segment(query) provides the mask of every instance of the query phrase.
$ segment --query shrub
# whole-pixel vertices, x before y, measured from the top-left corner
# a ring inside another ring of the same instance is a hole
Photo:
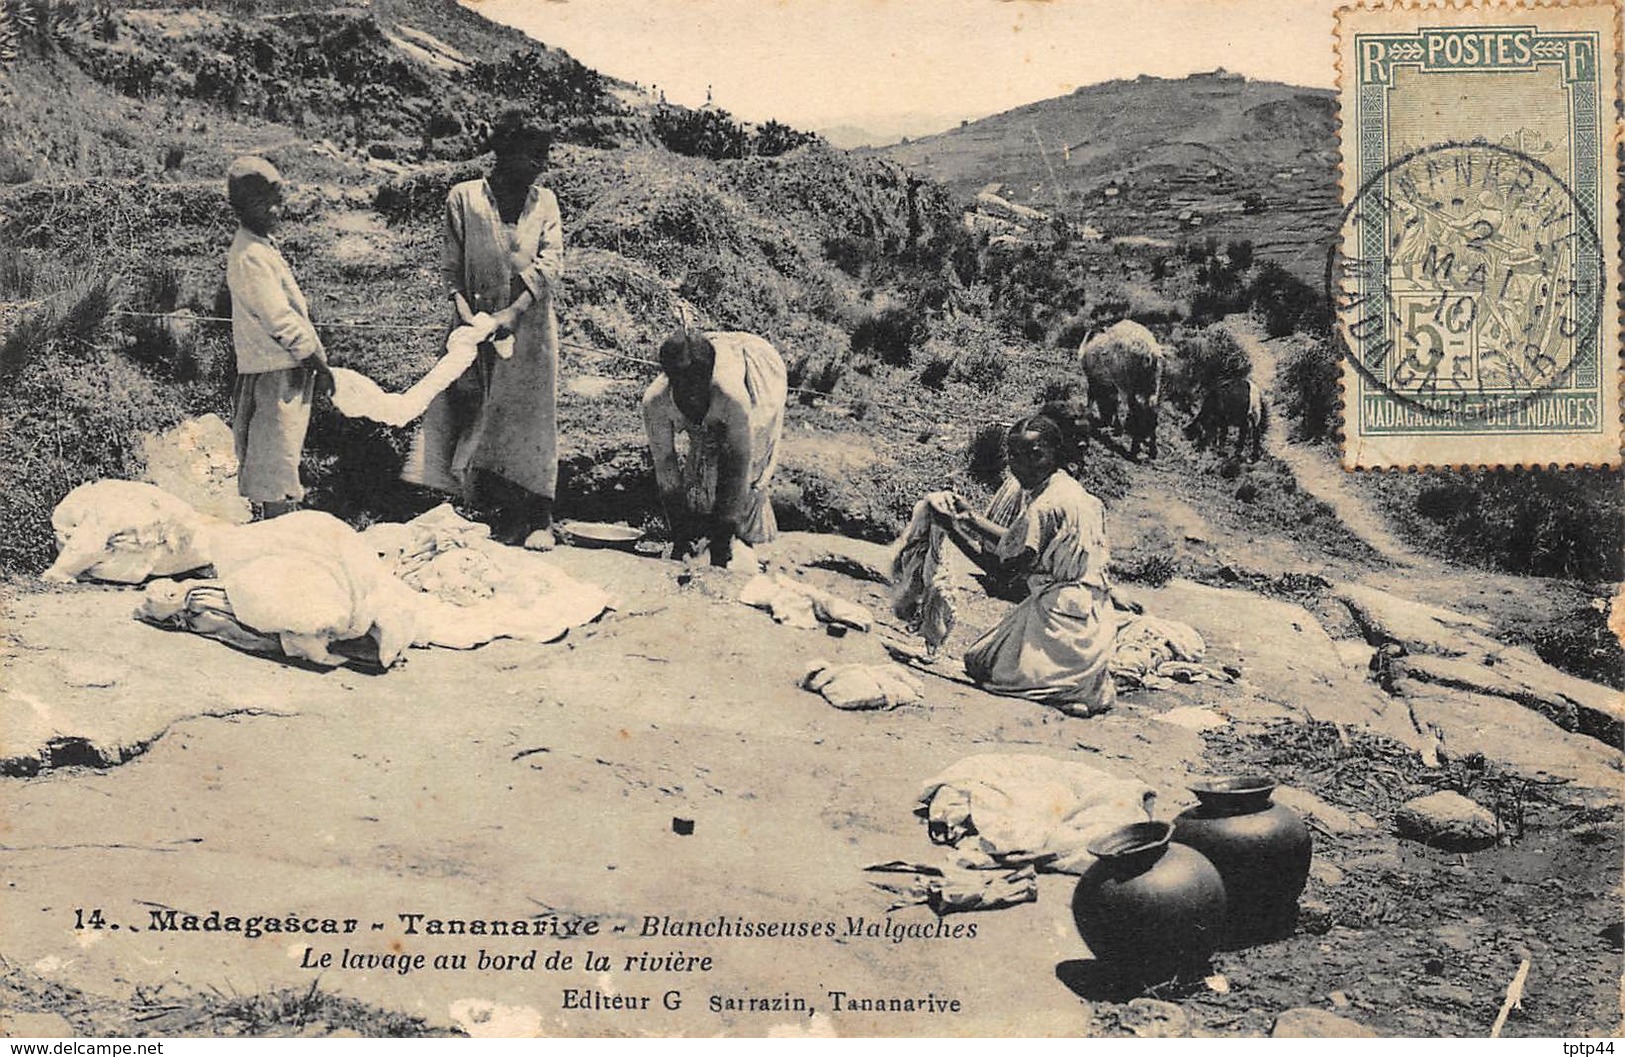
[[[991,490],[997,488],[1002,479],[1006,464],[1005,439],[1009,428],[1006,424],[990,423],[981,426],[973,436],[968,446],[966,456],[966,470],[973,480]]]
[[[667,149],[675,153],[715,160],[743,158],[747,155],[750,141],[749,133],[725,111],[715,108],[697,110],[661,103],[651,119],[650,127],[657,140]]]
[[[1077,378],[1053,378],[1044,382],[1035,394],[1035,400],[1040,406],[1055,403],[1066,403],[1072,401],[1078,394],[1082,386]]]
[[[1565,474],[1497,471],[1439,471],[1426,476],[1396,475],[1376,479],[1372,486],[1386,512],[1431,548],[1458,561],[1520,574],[1598,581],[1617,581],[1625,571],[1625,480],[1619,473],[1581,472]]]
[[[1608,600],[1598,597],[1593,603],[1534,627],[1529,634],[1535,651],[1543,660],[1567,672],[1618,689],[1625,689],[1625,651],[1608,626]]]
[[[1180,573],[1180,567],[1178,561],[1161,552],[1145,556],[1131,562],[1116,566],[1113,570],[1116,578],[1124,582],[1143,583],[1155,588],[1163,587]]]
[[[851,336],[851,350],[858,354],[872,353],[884,362],[893,366],[906,367],[911,365],[915,346],[923,342],[926,332],[925,321],[917,312],[899,307],[891,307],[866,316],[855,327]]]
[[[1278,386],[1285,414],[1297,420],[1299,439],[1318,440],[1331,436],[1338,408],[1341,364],[1330,343],[1324,340],[1302,343],[1282,357],[1278,372]]]
[[[866,272],[881,256],[880,244],[873,238],[842,234],[829,237],[824,240],[822,246],[825,256],[843,272],[854,278],[862,278]]]
[[[756,129],[751,141],[752,153],[764,157],[781,155],[793,150],[817,141],[819,137],[815,134],[798,130],[775,120],[770,120]]]
[[[929,389],[939,391],[943,388],[951,373],[953,362],[949,359],[935,358],[921,370],[918,380],[920,384]]]
[[[1297,277],[1275,262],[1269,261],[1260,268],[1250,288],[1250,297],[1253,306],[1263,317],[1267,333],[1272,337],[1281,337],[1299,330],[1315,333],[1326,333],[1330,322],[1324,297],[1312,286]]]

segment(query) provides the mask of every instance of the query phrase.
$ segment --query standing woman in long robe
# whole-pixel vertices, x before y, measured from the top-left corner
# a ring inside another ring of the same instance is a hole
[[[474,365],[430,405],[402,475],[407,481],[456,494],[488,516],[496,539],[544,551],[553,547],[552,513],[557,480],[557,396],[558,340],[554,301],[563,270],[562,224],[555,195],[536,181],[547,166],[551,135],[522,112],[510,111],[498,119],[490,139],[495,158],[490,176],[453,186],[446,201],[442,276],[459,325],[487,312],[498,326],[493,341],[483,346]]]

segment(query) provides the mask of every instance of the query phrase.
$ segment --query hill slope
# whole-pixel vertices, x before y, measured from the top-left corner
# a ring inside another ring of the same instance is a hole
[[[989,183],[1005,183],[1004,197],[1043,208],[1061,207],[1107,234],[1174,238],[1213,234],[1221,238],[1246,238],[1305,277],[1313,271],[1336,217],[1334,95],[1329,91],[1253,81],[1220,71],[1174,80],[1145,76],[1084,87],[1069,95],[1027,105],[932,136],[884,148],[876,152],[930,175],[966,197]]]

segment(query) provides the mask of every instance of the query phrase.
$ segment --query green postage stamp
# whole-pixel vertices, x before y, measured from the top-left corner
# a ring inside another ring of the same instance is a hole
[[[1358,7],[1339,10],[1337,22],[1343,217],[1326,275],[1343,349],[1344,464],[1349,468],[1477,466],[1617,466],[1620,462],[1620,271],[1616,150],[1620,93],[1617,10],[1612,2],[1562,6]]]

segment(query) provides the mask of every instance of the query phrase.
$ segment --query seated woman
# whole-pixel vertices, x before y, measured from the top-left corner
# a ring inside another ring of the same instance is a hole
[[[987,691],[1039,701],[1073,715],[1090,715],[1110,709],[1116,696],[1109,670],[1117,623],[1110,606],[1138,612],[1140,608],[1117,597],[1106,574],[1109,559],[1103,504],[1059,466],[1065,445],[1062,429],[1053,418],[1041,413],[1024,419],[1011,428],[1006,442],[1010,475],[984,516],[973,511],[961,496],[941,492],[927,501],[949,539],[997,582],[1025,588],[1025,597],[1002,621],[973,645],[965,656],[966,673]]]

